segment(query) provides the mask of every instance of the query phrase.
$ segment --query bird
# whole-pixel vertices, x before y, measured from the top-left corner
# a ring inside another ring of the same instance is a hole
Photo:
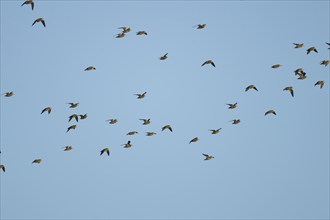
[[[70,108],[75,108],[80,104],[78,103],[66,103],[70,105],[69,109]]]
[[[50,108],[52,107],[48,107],[44,108],[41,112],[41,114],[42,114],[47,111],[48,113],[49,114],[50,114],[52,109]]]
[[[93,66],[89,66],[83,71],[88,71],[95,70],[97,69]]]
[[[329,48],[330,50],[330,43],[326,42],[325,43],[329,46],[328,50]]]
[[[197,137],[193,138],[189,143],[190,145],[190,143],[199,141],[199,138]]]
[[[330,60],[324,60],[322,61],[321,61],[320,65],[325,65],[325,68],[330,62]]]
[[[208,130],[212,132],[211,134],[218,134],[222,128],[218,128],[220,129],[212,129]]]
[[[134,135],[139,133],[136,131],[131,131],[126,134],[127,135]]]
[[[208,60],[204,62],[201,66],[203,66],[207,64],[210,64],[214,67],[216,67],[214,62],[212,60]]]
[[[32,27],[35,23],[40,22],[42,23],[45,28],[46,26],[46,24],[44,19],[43,18],[39,18],[35,20],[32,25]]]
[[[207,154],[202,153],[204,154],[201,155],[205,156],[205,159],[203,160],[210,160],[214,158],[215,157]]]
[[[105,120],[109,122],[109,124],[114,124],[118,122],[118,120],[116,119],[107,119],[109,120]]]
[[[125,33],[120,33],[116,35],[116,38],[121,38],[125,37]]]
[[[141,94],[133,94],[137,96],[137,99],[141,99],[145,98],[145,96],[147,92],[145,92]]]
[[[169,57],[167,57],[168,53],[167,53],[162,56],[158,58],[161,60],[165,60]]]
[[[72,126],[68,127],[67,131],[65,132],[67,132],[72,129],[76,129],[76,125],[70,125]]]
[[[245,92],[246,92],[251,89],[253,89],[257,91],[259,90],[255,87],[257,86],[252,85],[248,85],[250,86],[246,87]]]
[[[275,64],[270,67],[272,68],[278,68],[282,66],[281,64]]]
[[[300,48],[304,46],[304,44],[302,43],[293,43],[295,46],[295,48]]]
[[[4,170],[2,171],[5,172],[5,165],[1,164],[0,165],[0,169]]]
[[[157,134],[158,133],[152,132],[146,132],[146,136],[153,136]]]
[[[265,115],[265,116],[269,114],[273,114],[276,115],[276,112],[272,109],[267,111],[266,111],[264,115]]]
[[[229,106],[228,109],[232,109],[236,108],[238,103],[237,102],[233,104],[225,104]]]
[[[235,119],[228,122],[232,122],[232,124],[239,124],[240,123],[240,119]]]
[[[294,97],[294,91],[292,86],[288,86],[284,88],[283,91],[290,91],[292,97]]]
[[[303,68],[299,68],[294,71],[295,75],[299,75],[297,74],[304,72]]]
[[[317,53],[318,53],[317,49],[315,47],[311,47],[307,49],[307,54],[308,54],[313,51]]]
[[[131,28],[129,27],[120,27],[117,29],[122,29],[122,33],[127,33],[131,31]]]
[[[72,150],[72,146],[65,146],[64,149],[64,151],[71,151]]]
[[[40,164],[42,161],[42,159],[35,159],[32,163],[32,164],[35,163]]]
[[[4,95],[6,97],[10,97],[14,95],[14,92],[12,91],[8,92],[1,94]]]
[[[34,4],[33,0],[27,0],[20,6],[31,4],[31,7],[33,11],[34,9]]]
[[[171,126],[170,125],[166,125],[162,127],[162,131],[164,131],[166,129],[170,130],[172,132],[173,131]]]
[[[125,144],[120,145],[123,146],[125,147],[123,148],[128,148],[132,147],[131,141],[129,141]]]
[[[88,117],[87,113],[85,114],[80,114],[79,116],[81,120],[86,119]]]
[[[78,118],[79,119],[77,114],[73,114],[69,116],[69,118],[68,122],[70,122],[73,118],[77,121],[75,122],[78,122]]]
[[[105,151],[109,157],[110,154],[110,152],[109,148],[105,148],[100,151],[100,157]]]
[[[306,73],[307,72],[302,72],[297,74],[299,77],[297,79],[303,80],[307,78]]]
[[[143,125],[147,125],[151,123],[150,119],[138,119],[143,121]]]
[[[198,24],[192,27],[197,27],[197,29],[201,29],[205,28],[206,24]]]
[[[324,81],[322,80],[317,81],[314,85],[315,86],[319,85],[320,87],[320,89],[322,89],[324,85]]]
[[[146,31],[139,31],[135,34],[138,35],[148,35]]]

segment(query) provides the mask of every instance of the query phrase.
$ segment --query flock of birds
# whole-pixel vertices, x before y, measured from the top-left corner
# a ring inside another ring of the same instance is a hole
[[[68,123],[74,120],[77,122],[85,119],[89,116],[86,114],[72,114],[69,117]],[[299,77],[296,79],[302,80],[306,79],[307,75],[303,68],[299,68],[294,70],[294,74]],[[118,27],[123,31],[114,36],[117,38],[121,38],[125,37],[127,33],[131,32],[131,27]],[[37,18],[32,24],[33,27],[36,23],[40,23],[46,28],[46,24],[44,18]],[[283,91],[289,91],[292,97],[294,97],[294,89],[292,86],[288,86],[283,89]],[[41,114],[48,113],[49,115],[52,111],[52,107],[48,106],[41,110]],[[34,8],[34,4],[35,4],[33,0],[26,0],[21,6],[27,5],[31,5],[32,11]],[[257,87],[252,84],[245,87],[245,92],[252,90],[258,91]],[[110,155],[110,149],[107,147],[100,150],[100,156],[104,154]],[[201,64],[201,66],[208,65],[216,66],[213,60],[207,60]],[[315,82],[314,86],[318,86],[322,89],[324,85],[324,80],[320,80]],[[238,107],[238,103],[227,103],[228,109],[234,109]],[[168,130],[173,133],[172,125],[166,125],[161,128],[162,131]],[[147,92],[144,92],[140,94],[133,94],[139,99],[145,99]],[[204,153],[202,153],[204,160],[210,160],[214,158],[214,156]],[[118,123],[118,121],[116,118],[112,118],[105,121],[112,125]],[[307,55],[311,53],[311,52],[318,53],[317,49],[315,47],[311,47],[307,49]],[[266,116],[271,114],[276,115],[276,111],[274,109],[270,109],[263,114]],[[142,121],[142,125],[148,125],[151,123],[151,119],[138,119]],[[9,91],[2,94],[3,96],[7,97],[11,97],[15,94],[13,91]],[[298,49],[304,47],[304,43],[293,43],[295,49]],[[77,124],[73,124],[67,128],[66,133],[77,128]],[[67,103],[70,108],[74,109],[78,107],[79,103],[72,103]],[[219,134],[222,128],[216,129],[210,129],[211,134]],[[199,29],[204,29],[206,26],[206,24],[198,24],[192,27]],[[126,143],[121,145],[125,148],[129,148],[133,146],[130,140]],[[189,142],[189,144],[200,141],[199,137],[193,137]],[[330,60],[321,60],[320,65],[327,66],[330,62]],[[92,66],[85,67],[85,71],[92,71],[96,70],[96,67]],[[159,60],[165,61],[168,57],[168,52],[162,56],[159,57]],[[36,164],[40,164],[43,160],[39,158],[33,160],[32,163]],[[138,134],[138,131],[131,131],[125,134],[129,136]],[[69,151],[73,150],[73,146],[65,146],[63,151]],[[239,119],[234,119],[230,121],[233,124],[238,124],[242,121]],[[146,31],[138,31],[135,35],[148,35]],[[156,132],[146,132],[146,136],[153,136],[157,134]],[[270,67],[276,69],[281,67],[281,64],[275,64]],[[5,173],[5,165],[0,163],[0,168]],[[330,43],[326,42],[329,47]]]

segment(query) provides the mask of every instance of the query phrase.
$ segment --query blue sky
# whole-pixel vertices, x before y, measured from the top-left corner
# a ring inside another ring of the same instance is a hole
[[[1,164],[6,165],[6,172],[1,172],[1,219],[253,219],[329,219],[329,66],[320,65],[320,61],[329,59],[329,50],[325,42],[330,42],[329,17],[329,1],[90,1],[36,1],[34,10],[28,5],[20,6],[24,1],[1,1],[1,94],[10,91],[15,92],[13,97],[1,96]],[[68,116],[88,113],[88,119],[68,123]],[[308,79],[298,81],[293,71],[298,68],[303,68]],[[133,29],[123,38],[115,38],[123,25]],[[46,29],[39,23],[32,26],[33,21],[40,17],[45,19]],[[293,85],[295,98],[282,89]],[[255,84],[259,91],[244,91],[249,84]],[[39,114],[47,105],[52,107],[51,114]],[[315,46],[319,52],[306,55],[306,49]],[[216,68],[210,65],[200,66],[208,59],[214,60]],[[110,156],[98,154],[105,147],[110,148]],[[325,82],[323,89],[313,86],[319,79]],[[263,116],[268,109],[274,109],[278,115]],[[160,130],[166,124],[172,125],[173,132]],[[70,110],[68,102],[80,102],[78,107]],[[223,128],[219,134],[211,135],[209,129]],[[238,103],[237,109],[228,109],[226,103]],[[130,140],[134,146],[127,149],[120,146]],[[147,92],[146,97],[140,100],[133,94]],[[192,26],[202,23],[208,24],[200,31]],[[146,30],[148,36],[136,36],[136,31]],[[111,125],[105,121],[116,117],[119,123]],[[213,160],[205,161],[202,153],[213,155]],[[142,118],[151,119],[151,125],[142,125]],[[77,123],[77,128],[66,133],[67,127]],[[87,66],[96,66],[96,71],[83,71]],[[126,132],[137,130],[137,135],[127,137]],[[295,49],[293,43],[304,43],[303,48]],[[241,123],[233,126],[229,120],[240,119]],[[65,152],[62,147],[71,145],[74,150]],[[31,164],[32,160],[42,158],[41,164]],[[168,52],[168,59],[163,61],[158,58]],[[147,137],[144,132],[157,132],[155,136]],[[193,137],[199,137],[200,141],[188,144]],[[279,69],[271,69],[273,64],[282,64]]]

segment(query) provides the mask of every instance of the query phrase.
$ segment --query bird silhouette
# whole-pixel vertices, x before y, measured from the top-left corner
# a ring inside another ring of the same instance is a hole
[[[202,155],[206,157],[205,158],[204,160],[209,160],[214,159],[214,156],[213,156],[206,154],[203,153]]]
[[[165,54],[158,59],[162,60],[166,60],[168,57],[167,58],[168,53]]]
[[[64,151],[71,151],[73,149],[72,146],[65,146],[64,149]]]
[[[326,67],[330,62],[330,60],[324,60],[322,61],[321,61],[320,65],[324,65]]]
[[[79,114],[81,115],[77,115],[79,116],[81,120],[85,119],[89,116],[86,114]]]
[[[264,115],[265,115],[265,116],[269,114],[273,114],[276,115],[276,112],[272,109],[267,111],[266,111]]]
[[[125,37],[125,33],[120,33],[116,35],[116,38],[121,38]]]
[[[147,92],[145,92],[141,94],[133,94],[137,96],[137,99],[141,99],[145,98],[145,96]]]
[[[322,89],[324,85],[324,81],[322,80],[317,81],[314,85],[315,86],[319,85],[320,87],[320,89]]]
[[[79,119],[77,114],[73,114],[69,116],[69,118],[68,122],[70,122],[73,118],[77,121],[75,122],[78,122],[78,118]]]
[[[232,124],[239,124],[241,122],[240,119],[235,119],[228,122],[232,122]]]
[[[129,27],[120,27],[117,29],[122,29],[122,33],[125,33],[123,34],[130,32],[131,30],[131,28]]]
[[[288,86],[284,88],[283,91],[290,91],[292,97],[294,97],[294,91],[292,86]]]
[[[125,147],[123,148],[128,148],[132,147],[131,141],[126,142],[128,143],[121,145]]]
[[[146,132],[146,136],[153,136],[157,134],[158,133],[152,132]]]
[[[100,157],[105,151],[109,157],[110,154],[110,152],[109,148],[105,148],[100,151]]]
[[[199,141],[199,138],[197,137],[193,138],[189,143],[189,144],[195,142]]]
[[[313,51],[317,53],[318,53],[317,49],[315,47],[311,47],[307,49],[307,54],[308,54]]]
[[[4,95],[6,97],[10,97],[14,95],[14,92],[12,91],[8,92],[1,94]]]
[[[225,104],[229,106],[228,109],[232,109],[236,108],[238,103],[237,102],[233,104]]]
[[[97,69],[93,66],[89,66],[83,71],[88,71],[95,70]]]
[[[118,120],[116,119],[107,119],[109,120],[105,120],[109,122],[109,124],[114,124],[118,122]]]
[[[197,27],[197,29],[202,29],[206,27],[206,24],[198,24],[192,27]]]
[[[208,130],[211,131],[211,134],[218,134],[221,130],[223,128],[218,128],[220,129],[212,129]]]
[[[34,164],[32,163],[40,164],[42,161],[42,159],[36,159],[31,163]]]
[[[66,103],[70,105],[69,109],[70,108],[75,108],[80,104],[78,103]]]
[[[252,85],[248,85],[250,86],[246,87],[245,92],[246,92],[251,89],[253,89],[257,91],[259,90],[255,87],[257,86]]]
[[[214,62],[212,60],[208,60],[204,62],[201,66],[203,66],[207,64],[210,64],[214,67],[216,67]]]
[[[151,123],[150,119],[138,119],[143,121],[143,125],[147,125]]]
[[[278,68],[282,66],[281,64],[275,64],[270,67],[275,69]]]
[[[162,127],[162,131],[164,131],[166,129],[170,130],[172,132],[173,131],[171,126],[170,125],[166,125]]]
[[[300,48],[304,46],[304,44],[302,43],[293,43],[295,46],[295,48]]]
[[[39,18],[35,20],[32,25],[32,27],[35,23],[40,22],[42,23],[45,28],[46,26],[46,24],[44,19],[43,18]]]
[[[32,0],[26,0],[21,6],[30,4],[32,9],[33,11],[34,9],[34,1]]]
[[[139,31],[135,34],[138,35],[148,35],[146,31]]]
[[[4,164],[0,164],[0,170],[1,168],[4,173],[5,171],[5,165]]]
[[[76,125],[72,125],[69,127],[68,128],[66,132],[70,131],[72,128],[73,130],[76,129]]]
[[[136,131],[131,131],[126,134],[127,135],[134,135],[139,133]]]
[[[44,112],[48,112],[48,114],[50,114],[52,109],[50,108],[52,107],[48,107],[44,108],[41,112],[42,115]]]

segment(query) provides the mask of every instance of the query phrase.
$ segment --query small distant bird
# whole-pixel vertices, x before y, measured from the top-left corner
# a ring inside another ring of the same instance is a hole
[[[189,143],[190,145],[190,143],[199,141],[199,138],[197,137],[193,138]]]
[[[320,65],[325,65],[325,68],[330,62],[330,60],[324,60],[322,61],[321,61]]]
[[[79,116],[81,120],[85,119],[89,116],[86,114],[80,114]]]
[[[123,148],[128,148],[132,147],[131,141],[129,141],[125,144],[120,145],[123,146],[125,147]]]
[[[294,97],[294,91],[292,86],[287,86],[289,87],[286,87],[282,90],[285,91],[290,91],[292,97]]]
[[[139,133],[136,131],[131,131],[126,134],[127,135],[134,135]]]
[[[93,66],[89,66],[83,71],[88,71],[95,70],[97,69]]]
[[[50,114],[52,109],[50,108],[52,107],[47,107],[43,109],[41,113],[42,114],[47,111],[48,113],[49,114]]]
[[[5,172],[5,165],[1,164],[0,165],[0,169],[4,170],[2,171]]]
[[[20,6],[31,4],[31,7],[33,11],[34,9],[34,4],[33,0],[27,0]]]
[[[162,60],[166,60],[168,57],[167,58],[168,53],[165,54],[158,59]]]
[[[212,132],[211,134],[218,134],[222,128],[218,128],[220,129],[212,129],[208,130]]]
[[[118,120],[116,119],[107,119],[109,120],[105,120],[109,122],[109,124],[114,124],[118,122]]]
[[[251,89],[253,89],[257,91],[259,90],[255,87],[257,86],[252,85],[248,85],[250,86],[246,87],[245,92],[246,92]]]
[[[326,42],[327,45],[330,46],[330,43]],[[330,47],[328,48],[329,50],[330,48]]]
[[[295,46],[295,48],[300,48],[304,46],[304,44],[302,43],[293,43]]]
[[[311,47],[307,49],[307,54],[308,54],[313,51],[317,53],[318,53],[317,49],[315,47]]]
[[[121,38],[125,37],[125,33],[120,33],[116,35],[116,38]]]
[[[322,89],[324,85],[324,81],[322,80],[317,81],[314,85],[315,86],[319,85],[320,87],[320,89]]]
[[[278,68],[282,66],[281,64],[275,64],[270,67],[272,68]]]
[[[216,67],[214,62],[212,60],[208,60],[204,62],[201,66],[203,66],[207,64],[210,64],[214,67]]]
[[[78,122],[78,115],[77,114],[73,114],[69,116],[69,121],[67,122],[70,122],[73,118],[77,121],[75,122]]]
[[[239,124],[240,123],[240,119],[235,119],[228,122],[232,122],[232,124]]]
[[[229,106],[228,109],[232,109],[236,108],[238,103],[233,103],[235,104],[225,104]]]
[[[307,72],[302,72],[297,74],[299,77],[297,79],[303,80],[307,78],[306,73]]]
[[[203,160],[210,160],[214,158],[215,157],[207,154],[202,153],[204,154],[201,155],[205,156],[205,159]]]
[[[70,105],[69,109],[70,108],[75,108],[80,104],[78,103],[66,103]]]
[[[135,34],[138,35],[148,35],[146,31],[139,31]]]
[[[276,112],[272,109],[270,110],[269,110],[266,112],[265,112],[264,116],[265,114],[265,116],[269,114],[273,114],[276,115]]]
[[[32,27],[35,23],[40,22],[42,23],[44,27],[46,27],[45,20],[43,18],[39,18],[35,20],[32,25]]]
[[[64,149],[64,151],[71,151],[73,149],[72,146],[65,146]]]
[[[172,127],[170,125],[166,125],[162,127],[162,131],[164,131],[166,129],[170,130],[172,133]]]
[[[206,24],[198,24],[192,27],[197,27],[197,29],[201,29],[205,28]]]
[[[150,119],[138,119],[143,121],[143,125],[147,125],[151,123]]]
[[[122,33],[127,33],[131,31],[131,28],[129,27],[120,27],[117,29],[122,29]]]
[[[32,164],[35,163],[40,164],[42,161],[42,159],[35,159],[32,163]]]
[[[157,134],[158,133],[152,132],[146,132],[146,136],[153,136]]]
[[[109,157],[110,154],[110,152],[109,148],[105,148],[100,151],[100,157],[105,151]]]
[[[304,72],[303,68],[299,68],[294,71],[295,75],[299,75],[297,74]]]
[[[147,92],[145,92],[141,94],[133,94],[137,96],[137,99],[141,99],[145,98],[145,96]]]
[[[6,97],[10,97],[14,95],[14,92],[12,91],[8,92],[1,94],[4,95]]]
[[[70,125],[72,126],[68,127],[67,131],[65,132],[67,132],[72,129],[76,129],[76,125]]]

